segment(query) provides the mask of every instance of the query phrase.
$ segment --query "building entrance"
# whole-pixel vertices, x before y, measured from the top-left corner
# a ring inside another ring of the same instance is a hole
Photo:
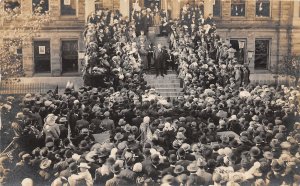
[[[76,40],[65,40],[67,41],[62,41],[62,71],[63,73],[68,72],[78,72],[78,41]]]
[[[156,5],[160,10],[161,6],[161,0],[144,0],[144,7],[149,8],[153,10]]]

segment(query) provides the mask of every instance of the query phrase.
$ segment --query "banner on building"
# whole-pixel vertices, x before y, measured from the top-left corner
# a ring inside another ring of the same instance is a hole
[[[71,5],[71,0],[64,0],[64,5]]]
[[[244,41],[240,41],[239,39],[238,44],[239,42],[239,47],[240,49],[244,48],[245,42]]]
[[[45,46],[39,46],[39,54],[45,54],[46,53],[45,48]]]

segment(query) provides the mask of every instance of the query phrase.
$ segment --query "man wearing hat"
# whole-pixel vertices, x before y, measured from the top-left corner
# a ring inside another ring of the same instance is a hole
[[[84,128],[89,128],[89,124],[88,119],[89,116],[88,113],[83,113],[82,115],[82,119],[76,121],[76,126],[77,132],[81,132],[79,131]]]
[[[80,168],[80,172],[77,175],[73,174],[73,175],[69,177],[68,181],[69,181],[70,186],[76,186],[78,181],[82,181],[86,183],[84,184],[88,186],[93,186],[93,180],[91,175],[89,171],[90,167],[87,163],[80,163],[79,168]]]
[[[121,172],[121,168],[120,168],[119,164],[114,164],[111,168],[111,170],[114,175],[114,177],[110,179],[107,182],[106,180],[105,186],[115,186],[124,185],[128,185],[128,183],[125,179],[121,177],[120,172]]]
[[[160,164],[160,159],[158,154],[153,154],[150,156],[150,160],[145,160],[142,162],[143,172],[144,172],[156,182],[159,177],[162,166]]]
[[[115,129],[115,125],[113,120],[111,119],[110,118],[110,113],[111,112],[107,111],[104,113],[104,117],[105,117],[101,122],[100,127],[99,125],[100,130],[105,131],[113,131]]]
[[[45,134],[46,139],[48,137],[56,139],[58,139],[60,135],[60,132],[59,125],[56,124],[56,121],[58,117],[53,114],[49,114],[45,119],[45,123],[44,126],[43,131]]]
[[[195,173],[197,172],[199,168],[198,169],[197,165],[195,161],[193,162],[187,166],[187,170],[191,173],[190,174],[187,180],[187,185],[205,185],[205,181]]]

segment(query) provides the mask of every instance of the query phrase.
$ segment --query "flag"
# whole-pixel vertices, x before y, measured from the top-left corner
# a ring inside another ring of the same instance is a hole
[[[54,95],[58,95],[58,85],[57,85],[54,91]]]
[[[0,109],[0,131],[1,131],[3,127],[2,124],[1,113],[2,111]]]

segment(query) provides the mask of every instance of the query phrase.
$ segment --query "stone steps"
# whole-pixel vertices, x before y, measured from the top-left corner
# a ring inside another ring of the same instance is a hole
[[[175,73],[168,73],[170,74],[166,75],[163,77],[160,76],[156,77],[156,75],[152,74],[148,74],[144,76],[144,78],[150,86],[156,89],[157,93],[164,97],[176,98],[183,95],[183,92],[180,92],[183,90],[181,86],[180,88],[181,82],[180,84],[181,81]]]
[[[162,93],[165,92],[163,93],[172,92],[178,92],[182,91],[182,88],[176,88],[178,87],[174,88],[155,88],[158,92]]]
[[[166,88],[176,88],[180,87],[180,83],[162,83],[154,84],[155,83],[151,84],[151,86],[157,88],[155,89]]]
[[[179,92],[171,92],[165,93],[167,92],[160,93],[159,91],[160,96],[174,98],[176,98],[180,96],[183,96],[183,93]]]
[[[151,79],[152,80],[146,80],[148,83],[148,85],[156,84],[160,83],[158,84],[169,84],[167,83],[175,84],[179,84],[180,86],[180,79],[167,79],[167,81],[164,81],[164,82],[159,79],[155,80]]]

